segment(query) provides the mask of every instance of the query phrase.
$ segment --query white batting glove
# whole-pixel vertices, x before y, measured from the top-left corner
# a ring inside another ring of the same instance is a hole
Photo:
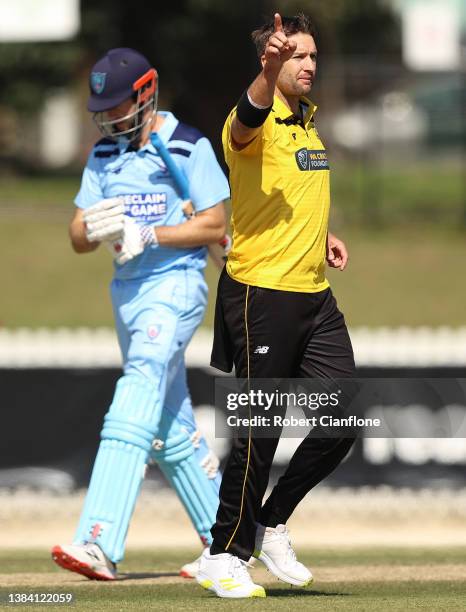
[[[123,232],[125,205],[122,197],[115,197],[102,200],[93,206],[85,210],[83,214],[83,219],[86,226],[86,237],[89,242],[98,242],[115,239],[121,236]]]
[[[111,252],[113,257],[117,264],[122,265],[126,263],[143,252],[144,248],[150,244],[157,245],[157,239],[153,227],[149,226],[140,226],[131,218],[125,215],[124,220],[124,227],[121,237],[105,243]]]

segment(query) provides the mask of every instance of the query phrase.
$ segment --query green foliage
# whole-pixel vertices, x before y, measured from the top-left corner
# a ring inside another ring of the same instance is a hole
[[[275,4],[268,1],[230,3],[225,0],[181,0],[175,3],[146,3],[142,6],[120,0],[81,0],[82,27],[77,37],[70,41],[47,43],[2,44],[0,55],[0,106],[11,107],[20,113],[34,113],[50,88],[72,86],[83,79],[90,67],[109,47],[129,46],[139,49],[154,62],[161,76],[161,102],[182,115],[185,120],[199,127],[218,145],[220,127],[228,110],[257,71],[257,60],[248,34],[276,9]],[[310,9],[321,31],[320,44],[324,52],[345,55],[355,53],[387,53],[398,47],[399,28],[385,4],[371,0],[346,1],[335,0],[315,2]],[[304,9],[301,2],[280,2],[280,11],[293,12]]]
[[[80,49],[75,43],[11,43],[2,45],[0,51],[0,105],[11,106],[18,112],[22,114],[38,112],[38,100],[43,98],[45,91],[53,87],[60,87],[69,84],[72,80],[80,59]]]
[[[308,12],[317,26],[319,49],[326,55],[337,55],[347,60],[348,56],[367,54],[373,59],[376,55],[384,56],[393,54],[399,57],[401,48],[401,33],[398,19],[387,4],[376,0],[334,0],[330,2],[326,0],[317,0],[311,3],[303,3],[298,0],[282,0],[279,4],[280,10],[289,15],[299,12]]]

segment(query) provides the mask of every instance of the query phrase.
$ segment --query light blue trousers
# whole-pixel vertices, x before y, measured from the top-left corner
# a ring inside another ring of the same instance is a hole
[[[74,542],[96,541],[115,564],[123,558],[126,536],[146,464],[153,458],[177,492],[204,544],[210,544],[210,528],[214,521],[217,508],[220,474],[209,478],[202,466],[209,459],[210,450],[204,438],[198,435],[187,384],[184,357],[185,349],[203,318],[207,297],[207,287],[201,272],[189,269],[181,269],[150,279],[112,280],[111,291],[117,333],[124,363],[124,374],[118,382],[112,404],[105,418],[101,441],[78,529]]]

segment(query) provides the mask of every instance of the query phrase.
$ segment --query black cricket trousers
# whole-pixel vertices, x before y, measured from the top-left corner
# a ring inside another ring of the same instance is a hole
[[[224,268],[219,281],[216,306],[214,338],[211,365],[227,372],[231,371],[234,362],[237,378],[315,378],[333,379],[353,377],[355,368],[351,343],[344,319],[329,288],[317,293],[300,293],[262,288],[241,283],[231,279]],[[270,470],[279,438],[235,437],[223,475],[220,491],[220,501],[216,521],[211,530],[213,538],[211,553],[229,552],[247,561],[253,553],[257,523],[272,527],[286,523],[297,505],[311,489],[326,477],[338,466],[353,444],[354,438],[317,437],[315,428],[312,437],[306,437],[294,453],[286,469],[263,506],[262,501],[267,488]]]

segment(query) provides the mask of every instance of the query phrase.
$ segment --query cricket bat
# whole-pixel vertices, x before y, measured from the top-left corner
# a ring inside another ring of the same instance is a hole
[[[184,214],[187,219],[195,217],[195,210],[192,202],[189,196],[189,187],[187,179],[180,169],[156,132],[151,132],[151,142],[156,149],[163,161],[173,179],[183,201],[182,208]],[[222,269],[227,258],[228,253],[231,248],[231,238],[226,234],[218,244],[212,244],[208,245],[208,251],[211,258],[218,268]]]

